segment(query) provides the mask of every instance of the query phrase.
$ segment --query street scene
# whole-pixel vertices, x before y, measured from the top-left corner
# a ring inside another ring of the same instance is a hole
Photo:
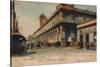
[[[58,3],[54,3],[38,2],[24,1],[10,0],[10,50],[11,66],[14,67],[21,67],[28,66],[33,65],[31,66],[38,65],[57,64],[79,63],[88,62],[96,62],[96,54],[97,46],[96,41],[97,43],[96,24],[96,6],[94,5],[82,5],[74,4]]]
[[[32,49],[34,50],[30,51],[34,53],[27,54],[23,56],[13,56],[12,59],[12,67],[20,67],[27,66],[42,65],[55,64],[59,64],[74,63],[82,63],[91,62],[95,62],[96,60],[96,51],[92,50],[80,49],[66,48],[57,48],[57,49],[54,47],[49,47],[51,48],[39,49]]]

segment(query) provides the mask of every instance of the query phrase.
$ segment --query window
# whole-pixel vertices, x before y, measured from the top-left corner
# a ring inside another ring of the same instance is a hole
[[[68,22],[70,22],[70,16],[66,17],[68,18]]]
[[[76,15],[75,17],[74,20],[75,18],[74,22],[77,23],[78,23],[78,17]]]
[[[74,21],[74,15],[70,15],[70,22],[73,23]]]
[[[89,33],[89,42],[93,42],[94,38],[93,33]]]

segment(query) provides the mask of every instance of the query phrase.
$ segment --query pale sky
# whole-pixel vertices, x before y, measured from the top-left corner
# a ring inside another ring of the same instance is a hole
[[[15,8],[18,24],[19,30],[21,34],[22,34],[26,37],[33,34],[33,32],[35,32],[39,27],[39,17],[41,13],[44,13],[47,17],[47,18],[51,16],[52,14],[52,12],[53,14],[56,9],[57,4],[58,5],[57,3],[46,3],[36,2],[28,1],[30,2],[26,1],[16,1],[15,4]],[[96,11],[96,7],[94,6],[89,6],[75,5],[75,7],[82,9],[88,9],[90,11]]]

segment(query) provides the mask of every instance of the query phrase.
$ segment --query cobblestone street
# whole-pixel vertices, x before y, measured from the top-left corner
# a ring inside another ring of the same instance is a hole
[[[33,65],[46,64],[54,64],[69,63],[73,63],[88,62],[95,62],[96,60],[96,50],[92,50],[82,49],[77,49],[69,47],[70,48],[59,48],[51,47],[49,48],[35,49],[30,52],[34,52],[33,53],[29,53],[29,54],[22,56],[13,56],[12,59],[12,67],[23,67],[25,64],[25,66],[29,65]]]

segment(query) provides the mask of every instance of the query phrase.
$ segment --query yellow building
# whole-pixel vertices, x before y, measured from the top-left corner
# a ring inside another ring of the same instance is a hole
[[[83,42],[83,39],[85,44],[85,40],[86,42],[88,38],[86,38],[82,39],[84,38],[80,38],[84,36],[83,35],[81,36],[80,33],[83,34],[86,32],[85,30],[87,29],[87,33],[89,32],[90,33],[95,33],[96,31],[96,13],[94,12],[89,11],[85,10],[78,9],[73,6],[75,5],[69,4],[59,4],[56,8],[56,10],[53,15],[49,18],[47,19],[49,20],[45,21],[45,24],[36,31],[33,35],[34,38],[33,43],[35,43],[35,46],[39,40],[41,42],[51,43],[53,45],[58,41],[60,41],[62,47],[63,46],[68,46],[70,45],[66,44],[67,41],[72,42],[73,40],[77,40],[79,43],[80,41]],[[89,38],[89,42],[90,40],[92,43],[93,39],[91,38],[91,35],[94,39],[93,34],[89,34],[90,37]],[[90,28],[88,29],[86,28]]]

